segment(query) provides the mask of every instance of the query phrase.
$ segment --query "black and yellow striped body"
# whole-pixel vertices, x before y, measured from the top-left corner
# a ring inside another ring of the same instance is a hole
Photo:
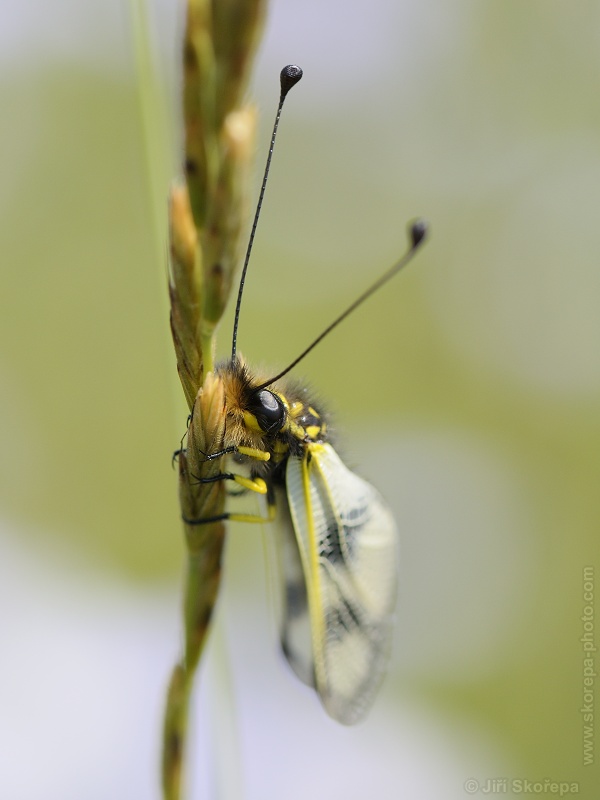
[[[234,448],[238,453],[237,461],[247,457],[256,462],[252,471],[257,475],[276,481],[283,473],[282,467],[289,456],[302,457],[311,444],[329,442],[329,431],[326,416],[312,397],[306,386],[292,381],[283,381],[264,389],[261,377],[251,373],[241,359],[234,362],[228,361],[217,366],[216,374],[223,382],[225,390],[226,417],[225,448]]]
[[[205,457],[210,460],[219,459],[233,471],[221,471],[210,479],[197,479],[201,482],[233,481],[244,490],[267,496],[267,518],[256,514],[226,512],[215,517],[193,519],[183,518],[188,525],[200,525],[220,520],[248,522],[271,522],[275,515],[275,487],[285,485],[285,466],[290,457],[311,460],[311,448],[329,442],[329,427],[323,412],[311,398],[307,386],[291,381],[275,383],[267,389],[261,377],[251,372],[239,356],[235,361],[221,362],[215,370],[216,376],[223,384],[225,403],[225,429],[223,445],[220,451],[205,453]],[[241,493],[239,489],[228,493],[234,495]]]

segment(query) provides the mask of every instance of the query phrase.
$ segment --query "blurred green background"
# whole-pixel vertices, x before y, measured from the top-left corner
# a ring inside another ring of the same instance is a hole
[[[468,724],[474,742],[482,735],[511,767],[505,777],[578,782],[580,797],[594,798],[598,766],[583,766],[582,580],[584,566],[597,567],[599,554],[600,396],[600,106],[598,102],[600,7],[590,2],[389,2],[338,3],[273,4],[252,90],[261,114],[257,164],[258,184],[277,98],[279,68],[290,61],[303,65],[305,77],[288,101],[247,287],[240,328],[240,349],[251,362],[283,366],[405,249],[405,221],[422,214],[432,222],[432,241],[409,269],[329,337],[299,368],[334,411],[343,455],[391,499],[400,519],[404,561],[396,651],[386,691],[399,703],[408,698],[452,726]],[[155,129],[144,129],[128,6],[58,2],[30,13],[6,9],[0,90],[2,113],[0,384],[0,492],[4,535],[43,564],[47,553],[69,553],[83,570],[149,593],[177,585],[183,553],[171,456],[184,429],[186,415],[169,340],[165,258],[156,221],[177,163],[178,124],[159,109],[177,109],[176,32],[182,10],[172,3],[151,8],[150,29],[156,60]],[[252,574],[264,557],[256,532],[234,530],[226,569],[229,589],[241,604],[261,590]],[[223,322],[220,348],[227,354],[231,316]],[[448,788],[447,797],[463,796],[462,784]],[[3,611],[17,625],[19,608]]]

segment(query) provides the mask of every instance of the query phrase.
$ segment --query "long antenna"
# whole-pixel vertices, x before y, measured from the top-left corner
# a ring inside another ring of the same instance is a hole
[[[280,72],[280,82],[281,90],[279,103],[273,129],[272,136],[260,193],[255,214],[240,280],[236,306],[233,330],[231,358],[232,363],[236,360],[237,336],[241,303],[247,270],[261,208],[265,192],[268,175],[273,154],[276,136],[283,105],[288,92],[302,77],[303,73],[302,69],[295,65],[288,65]]]
[[[309,353],[339,324],[351,313],[375,292],[410,262],[417,251],[428,235],[428,225],[425,220],[419,219],[409,225],[409,232],[411,243],[409,248],[402,258],[398,261],[365,291],[316,338],[307,348],[282,371],[275,376],[259,386],[254,388],[255,392],[267,387],[288,373]]]

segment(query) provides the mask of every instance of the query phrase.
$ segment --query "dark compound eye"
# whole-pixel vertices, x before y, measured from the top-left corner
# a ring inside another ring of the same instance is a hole
[[[252,398],[248,409],[254,414],[261,429],[270,433],[276,433],[281,429],[285,421],[285,411],[282,403],[273,393],[264,389],[255,394]]]

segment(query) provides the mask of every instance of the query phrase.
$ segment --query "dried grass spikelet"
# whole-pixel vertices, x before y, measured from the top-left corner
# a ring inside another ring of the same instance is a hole
[[[203,372],[203,360],[199,334],[203,277],[201,251],[198,245],[198,237],[192,216],[187,189],[181,185],[172,189],[169,202],[170,264],[169,296],[171,309],[170,318],[171,331],[175,349],[178,372],[189,408],[191,409],[195,401]]]
[[[265,13],[266,0],[188,0],[183,45],[183,102],[185,183],[172,188],[169,205],[170,247],[169,293],[171,308],[170,319],[178,372],[191,415],[186,449],[179,454],[179,495],[186,542],[186,579],[184,593],[184,652],[173,668],[165,709],[162,768],[163,796],[166,800],[181,799],[190,697],[198,663],[201,657],[219,586],[225,530],[223,521],[189,525],[186,520],[214,519],[224,512],[225,492],[223,481],[199,482],[222,472],[222,458],[207,460],[204,456],[222,450],[225,431],[225,404],[223,383],[213,370],[215,333],[230,293],[234,271],[240,260],[243,234],[248,215],[256,123],[255,109],[242,103]]]
[[[231,290],[233,276],[242,254],[242,237],[248,217],[249,207],[249,188],[251,181],[256,123],[256,111],[251,105],[228,114],[225,118],[220,138],[222,159],[212,204],[208,212],[205,228],[200,232],[200,240],[205,263],[204,267],[205,285],[202,334],[205,339],[212,336],[225,308]]]
[[[169,209],[171,271],[169,285],[171,309],[171,328],[177,359],[177,368],[188,405],[192,409],[205,372],[212,369],[215,330],[229,298],[235,269],[240,259],[243,230],[248,216],[248,200],[257,113],[253,107],[247,106],[227,115],[220,135],[222,160],[205,228],[197,231],[188,190],[185,186],[175,186],[171,191]]]

